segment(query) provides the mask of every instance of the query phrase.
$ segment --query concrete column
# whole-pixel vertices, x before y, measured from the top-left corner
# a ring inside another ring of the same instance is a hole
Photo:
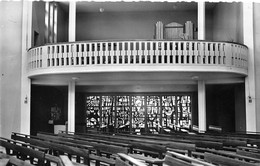
[[[21,105],[20,128],[20,132],[26,134],[30,134],[30,121],[31,106],[30,108],[31,102],[30,97],[31,91],[31,81],[27,76],[27,50],[32,47],[32,34],[31,36],[32,28],[32,1],[23,1],[23,7],[22,28],[22,49],[21,74],[21,99],[20,101]]]
[[[205,132],[206,130],[206,92],[205,81],[203,80],[199,80],[198,83],[198,122],[199,132]]]
[[[254,36],[253,7],[253,2],[243,2],[243,31],[244,43],[248,48],[249,52],[248,61],[248,75],[245,79],[245,84],[246,114],[246,128],[247,132],[256,132],[256,125],[257,127],[256,120],[257,116],[256,115],[256,105],[255,98],[256,100],[255,93],[256,89],[255,82],[255,57],[254,50],[255,52],[254,45]]]
[[[76,40],[76,1],[70,1],[69,4],[69,26],[68,30],[69,42],[75,42]]]
[[[199,1],[198,4],[198,40],[205,40],[206,33],[205,26],[205,2],[201,1]]]
[[[68,131],[71,132],[75,132],[75,80],[73,80],[69,82],[68,91]]]

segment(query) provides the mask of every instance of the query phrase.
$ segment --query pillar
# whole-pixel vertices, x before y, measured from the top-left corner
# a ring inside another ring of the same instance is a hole
[[[205,2],[201,1],[199,1],[198,4],[198,40],[205,40],[206,33],[205,26]]]
[[[69,26],[68,30],[69,42],[75,42],[76,40],[76,1],[70,1],[69,4]]]
[[[68,91],[68,129],[66,129],[70,132],[75,132],[75,80],[73,80],[69,82]]]
[[[21,99],[20,101],[21,105],[20,128],[20,132],[26,134],[30,134],[30,119],[31,107],[30,108],[31,99],[30,101],[31,95],[30,97],[31,91],[31,81],[27,76],[27,50],[32,47],[32,37],[31,33],[32,29],[32,1],[23,1],[23,7],[22,28],[22,48],[21,73]]]
[[[198,83],[198,124],[199,132],[205,132],[206,130],[206,92],[205,81],[203,80],[199,80]]]
[[[243,2],[243,31],[244,43],[248,48],[249,52],[248,61],[248,75],[245,79],[245,85],[246,115],[246,131],[249,132],[256,132],[256,117],[257,119],[256,112],[256,108],[255,93],[256,89],[255,82],[255,67],[254,40],[254,32],[253,11],[253,2]]]

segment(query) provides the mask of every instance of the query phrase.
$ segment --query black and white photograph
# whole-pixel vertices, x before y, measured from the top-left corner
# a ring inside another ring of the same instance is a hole
[[[188,1],[168,0],[0,0],[0,166],[176,166],[260,166],[260,1],[244,0],[237,1],[201,0]]]

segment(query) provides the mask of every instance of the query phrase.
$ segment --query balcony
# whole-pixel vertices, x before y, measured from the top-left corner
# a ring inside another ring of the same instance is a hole
[[[156,71],[169,72],[192,72],[203,73],[207,72],[228,73],[244,76],[247,75],[248,48],[241,44],[226,42],[193,41],[177,40],[179,41],[165,40],[139,40],[119,41],[115,40],[113,41],[90,41],[67,43],[62,43],[50,44],[30,49],[28,52],[28,77],[52,74],[62,74],[106,72],[152,72]]]

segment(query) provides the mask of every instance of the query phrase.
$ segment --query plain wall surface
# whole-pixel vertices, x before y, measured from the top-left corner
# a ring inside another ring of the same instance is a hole
[[[260,55],[260,21],[259,23],[260,17],[260,3],[254,3],[254,32],[255,38],[254,37],[255,46],[254,44],[255,52],[255,69],[256,75],[255,73],[256,85],[256,98],[252,100],[256,100],[256,120],[257,126],[256,128],[259,133],[260,131]]]
[[[68,12],[66,8],[65,9],[61,7],[61,6],[58,2],[57,4],[58,15],[57,32],[57,42],[67,42],[68,40],[68,19],[69,17]]]
[[[45,2],[41,1],[37,1],[39,2],[33,2],[32,19],[32,46],[37,46],[44,45],[45,43]],[[34,40],[34,31],[35,31],[39,34],[38,39],[38,41],[35,45]]]
[[[243,20],[242,3],[235,2],[231,3],[222,3],[220,2],[215,6],[213,14],[213,40],[216,41],[227,41],[234,42],[243,43]]]
[[[19,132],[20,130],[21,114],[20,116],[21,102],[21,63],[22,41],[22,9],[23,5],[22,1],[14,1],[16,2],[8,1],[0,1],[0,26],[1,24],[0,33],[0,60],[1,76],[0,84],[1,88],[0,93],[0,136],[10,138],[12,132]]]
[[[96,40],[119,39],[154,39],[154,31],[155,31],[154,27],[157,21],[162,21],[165,25],[172,22],[176,22],[182,24],[183,24],[187,21],[192,21],[197,27],[197,12],[195,9],[194,11],[176,12],[164,12],[160,11],[154,12],[114,12],[92,13],[77,13],[76,22],[76,41],[89,40]]]

